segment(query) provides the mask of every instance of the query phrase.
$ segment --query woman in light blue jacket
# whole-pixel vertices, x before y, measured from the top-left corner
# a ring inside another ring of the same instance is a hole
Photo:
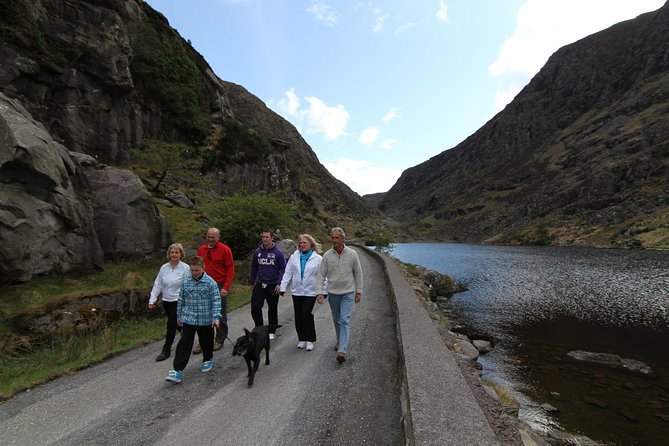
[[[312,351],[316,340],[316,333],[312,311],[316,300],[316,279],[322,258],[316,251],[317,245],[313,237],[307,234],[303,234],[298,237],[298,248],[289,258],[280,286],[280,296],[284,295],[289,283],[294,307],[295,325],[299,341],[296,348]],[[324,294],[328,293],[325,285]]]

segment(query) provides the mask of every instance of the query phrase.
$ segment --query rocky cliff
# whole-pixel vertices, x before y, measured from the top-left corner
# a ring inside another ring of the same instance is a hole
[[[409,237],[478,242],[578,244],[605,246],[634,246],[669,247],[669,45],[669,3],[660,9],[619,24],[558,50],[540,71],[506,108],[459,145],[405,171],[397,182],[384,196],[379,206],[386,214],[404,222]]]
[[[54,190],[69,180],[80,188],[71,194],[81,200],[76,212],[81,218],[77,224],[64,223],[66,209],[56,211],[55,223],[32,218],[30,230],[20,237],[24,242],[50,224],[61,232],[56,252],[66,251],[72,255],[63,262],[59,254],[49,255],[53,260],[36,259],[33,251],[21,263],[13,260],[21,249],[13,232],[26,212],[6,201],[1,201],[0,244],[7,254],[0,261],[1,274],[21,271],[21,278],[85,263],[101,264],[100,247],[107,258],[159,251],[170,238],[150,196],[137,190],[138,178],[117,168],[132,167],[138,156],[154,160],[162,155],[149,153],[154,147],[183,148],[175,157],[177,164],[188,165],[192,172],[187,180],[173,176],[153,190],[156,198],[180,192],[186,182],[191,200],[212,202],[234,192],[274,192],[297,205],[309,227],[323,229],[331,225],[375,225],[382,214],[329,174],[294,127],[266,107],[260,100],[240,86],[219,79],[204,60],[157,12],[141,0],[16,0],[0,3],[0,90],[5,96],[2,102],[22,109],[25,120],[34,120],[48,146],[57,148],[52,167],[64,163],[64,172],[55,172],[58,181],[42,182],[39,195],[32,181],[42,175],[38,167],[18,160],[23,156],[11,138],[0,141],[0,190],[8,197],[14,190],[33,195],[32,209],[43,205],[45,196],[55,196]],[[63,241],[72,231],[78,233],[77,248]],[[150,185],[154,171],[136,169]],[[41,264],[36,268],[26,268],[32,261]]]

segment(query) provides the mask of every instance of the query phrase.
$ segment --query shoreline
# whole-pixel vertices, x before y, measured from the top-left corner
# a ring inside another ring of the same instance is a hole
[[[436,327],[445,345],[453,354],[471,390],[501,445],[516,446],[570,445],[577,444],[588,446],[600,446],[601,444],[584,435],[575,434],[558,429],[546,430],[537,430],[517,416],[523,408],[508,391],[498,383],[486,382],[481,378],[482,366],[477,360],[479,356],[491,351],[494,347],[487,339],[471,339],[465,334],[455,332],[450,329],[451,321],[437,303],[437,297],[435,283],[449,283],[453,291],[447,296],[439,295],[447,298],[458,292],[467,291],[467,288],[457,283],[449,276],[419,265],[409,264],[390,256],[407,280]]]

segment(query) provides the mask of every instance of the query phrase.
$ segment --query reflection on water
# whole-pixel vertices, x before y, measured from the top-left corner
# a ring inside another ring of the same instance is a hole
[[[393,255],[403,261],[422,265],[449,275],[468,286],[470,291],[455,295],[447,306],[451,319],[494,336],[498,341],[494,351],[480,359],[488,377],[516,391],[519,399],[528,407],[523,415],[533,422],[542,424],[546,413],[536,406],[547,403],[554,407],[545,423],[555,420],[566,429],[603,441],[621,445],[669,445],[669,361],[665,353],[669,339],[669,252],[613,250],[555,247],[508,247],[454,244],[396,244]],[[568,362],[565,356],[571,349],[610,353],[642,361],[654,369],[657,375],[652,378],[623,373],[600,366]]]

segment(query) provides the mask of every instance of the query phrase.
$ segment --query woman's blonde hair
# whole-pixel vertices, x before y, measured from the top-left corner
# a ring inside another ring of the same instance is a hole
[[[170,260],[170,251],[175,248],[179,250],[180,252],[181,257],[180,258],[181,260],[185,258],[185,251],[181,243],[174,243],[168,247],[166,255],[167,259]]]
[[[307,234],[300,234],[298,238],[298,242],[299,244],[299,240],[303,238],[307,239],[310,245],[311,249],[315,251],[316,252],[318,252],[319,247],[317,243],[313,237],[311,235]]]

